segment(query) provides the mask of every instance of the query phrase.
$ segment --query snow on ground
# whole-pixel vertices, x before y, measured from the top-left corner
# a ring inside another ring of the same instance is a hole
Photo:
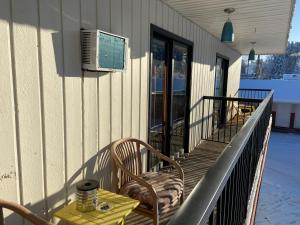
[[[291,224],[300,225],[300,134],[282,133],[272,132],[270,141],[269,150],[266,161],[259,200],[256,218],[256,225],[286,225]]]

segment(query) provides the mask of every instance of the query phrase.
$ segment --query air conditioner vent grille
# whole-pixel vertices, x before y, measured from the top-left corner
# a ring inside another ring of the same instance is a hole
[[[82,54],[82,63],[85,64],[91,64],[96,61],[95,60],[96,55],[96,51],[95,47],[93,48],[92,46],[95,46],[96,35],[98,35],[94,32],[82,32],[81,36]]]

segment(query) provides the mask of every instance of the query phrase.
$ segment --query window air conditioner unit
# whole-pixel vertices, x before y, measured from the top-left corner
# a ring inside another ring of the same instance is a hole
[[[127,53],[128,43],[128,39],[124,37],[106,32],[99,30],[81,30],[81,44],[82,66],[83,70],[98,71],[122,71],[126,70]]]

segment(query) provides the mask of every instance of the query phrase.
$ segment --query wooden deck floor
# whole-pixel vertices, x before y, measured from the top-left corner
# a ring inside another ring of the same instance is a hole
[[[189,158],[182,161],[181,165],[184,171],[185,177],[185,199],[189,195],[198,182],[204,175],[208,170],[216,161],[218,157],[226,147],[226,143],[221,143],[209,141],[204,141],[191,152]],[[148,225],[152,224],[152,220],[145,217],[136,213],[132,213],[126,220],[126,224],[133,225]],[[169,212],[164,215],[160,217],[160,224],[166,224],[178,208],[180,206],[178,205]]]

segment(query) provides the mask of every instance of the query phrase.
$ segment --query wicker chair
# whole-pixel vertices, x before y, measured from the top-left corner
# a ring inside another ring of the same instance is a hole
[[[160,215],[166,212],[179,202],[182,204],[183,200],[183,184],[184,177],[182,168],[180,167],[178,163],[165,156],[148,144],[140,140],[132,138],[127,138],[116,141],[112,145],[111,151],[113,162],[113,184],[116,190],[116,192],[133,198],[138,200],[142,203],[137,207],[135,211],[153,219],[153,224],[158,225],[159,223],[159,215]],[[177,173],[157,172],[148,172],[142,173],[142,164],[141,149],[146,149],[156,157],[167,162],[171,165],[175,167]]]
[[[48,222],[32,213],[31,211],[24,207],[18,204],[13,202],[7,201],[0,199],[0,225],[4,225],[3,207],[4,208],[11,210],[18,214],[33,224],[38,225],[55,225],[52,223]]]

